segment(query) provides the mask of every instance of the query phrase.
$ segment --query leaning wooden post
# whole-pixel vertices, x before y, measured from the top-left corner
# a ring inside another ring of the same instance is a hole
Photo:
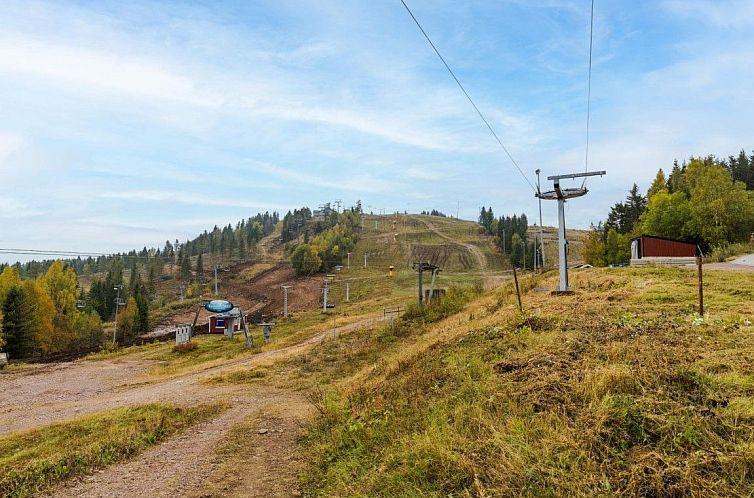
[[[517,296],[518,304],[519,311],[523,314],[522,304],[519,286],[518,282],[516,268],[514,263],[513,268],[513,272],[515,288]]]
[[[702,267],[703,265],[701,256],[697,256],[698,278],[698,285],[699,307],[699,312],[700,316],[704,316],[704,311],[703,288],[703,274]]]

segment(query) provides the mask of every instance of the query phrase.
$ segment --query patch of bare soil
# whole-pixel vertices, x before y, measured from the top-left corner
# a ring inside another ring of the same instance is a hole
[[[472,244],[458,242],[449,236],[443,233],[434,225],[427,220],[420,218],[416,218],[426,225],[429,230],[430,230],[440,237],[449,241],[453,244],[462,247],[466,250],[476,259],[478,267],[481,269],[487,269],[488,266],[487,259],[482,251],[476,246]]]
[[[30,429],[114,408],[154,402],[167,402],[188,406],[215,401],[229,401],[231,408],[216,419],[191,428],[181,435],[165,442],[128,462],[112,466],[95,474],[72,481],[52,490],[52,496],[206,496],[203,486],[208,475],[222,471],[226,458],[215,449],[231,429],[255,415],[255,429],[250,431],[244,456],[235,469],[243,478],[229,481],[236,496],[293,496],[298,465],[295,441],[306,411],[302,393],[263,386],[246,386],[202,383],[206,378],[238,368],[297,355],[333,335],[348,333],[381,321],[384,317],[376,317],[328,330],[291,346],[237,359],[171,378],[144,379],[143,375],[153,362],[122,359],[51,364],[0,375],[3,407],[0,411],[0,434]],[[220,485],[210,496],[227,496]],[[260,414],[255,414],[260,407],[276,407]]]
[[[248,281],[238,277],[244,270],[254,265],[254,261],[234,265],[229,272],[223,272],[221,282],[223,298],[228,299],[249,315],[273,315],[283,311],[283,294],[282,285],[292,285],[289,291],[289,311],[294,312],[316,309],[319,305],[320,293],[319,289],[322,285],[322,277],[297,277],[289,262],[279,262],[272,267],[261,272]],[[177,311],[163,318],[156,327],[155,334],[179,324],[192,323],[196,312],[196,308]],[[211,313],[201,309],[197,323],[200,327],[207,323]]]
[[[233,407],[216,419],[191,428],[182,434],[147,451],[126,463],[109,467],[96,473],[70,482],[54,491],[48,496],[59,497],[77,496],[82,497],[144,496],[157,497],[190,496],[208,496],[202,490],[208,477],[221,469],[230,457],[216,450],[230,428],[242,422],[251,413],[272,402],[283,404],[301,402],[301,395],[272,392],[261,393],[239,393],[231,400]],[[296,486],[294,466],[289,465],[294,453],[297,430],[293,420],[277,418],[270,420],[260,420],[260,424],[270,428],[260,434],[251,430],[240,435],[248,444],[250,452],[231,473],[245,478],[236,487],[243,486],[243,496],[290,496]],[[220,492],[214,496],[226,496]]]

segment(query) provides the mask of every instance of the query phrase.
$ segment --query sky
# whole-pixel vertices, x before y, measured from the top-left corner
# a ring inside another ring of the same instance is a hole
[[[280,0],[188,2],[141,2],[4,0],[0,5],[0,248],[110,252],[163,245],[261,212],[316,205],[341,199],[349,207],[359,199],[366,208],[416,212],[433,209],[475,220],[481,206],[492,206],[496,215],[524,213],[534,222],[539,212],[531,187],[496,143],[398,0]],[[634,182],[646,191],[656,172],[692,155],[726,156],[754,148],[754,0],[595,0],[595,14],[589,170],[606,170],[608,175],[588,180],[589,195],[567,203],[567,225],[582,229],[605,218],[610,206],[623,199]],[[535,185],[535,169],[541,169],[543,189],[548,175],[584,171],[590,0],[406,0],[528,178]],[[543,203],[544,225],[558,223],[555,203]]]

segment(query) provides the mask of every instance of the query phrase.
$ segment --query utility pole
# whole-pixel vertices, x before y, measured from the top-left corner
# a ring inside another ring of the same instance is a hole
[[[328,285],[328,280],[326,279],[324,284],[323,291],[323,313],[327,313],[327,309],[328,291],[329,290]]]
[[[119,295],[120,297],[120,292],[122,288],[122,284],[120,284],[113,289],[117,291],[115,302],[116,307],[115,312],[115,322],[112,345],[116,344],[117,329],[117,325],[118,309],[120,305],[121,301]]]
[[[542,208],[541,198],[538,194],[539,208],[539,221],[540,235],[541,261],[541,265],[543,269],[545,266],[545,256],[543,235]],[[537,193],[541,195],[540,188],[540,169],[536,169],[537,181]]]
[[[289,314],[288,313],[288,289],[292,287],[292,286],[287,285],[283,285],[282,288],[284,292],[284,318],[288,318]]]
[[[523,250],[522,248],[523,262],[523,270],[525,273],[526,269],[526,265],[525,263],[526,257],[526,244],[525,240],[522,239],[522,244]]]
[[[430,304],[433,297],[434,297],[435,285],[437,275],[441,270],[438,268],[436,268],[431,271],[431,282],[430,291],[427,302]]]
[[[502,231],[503,237],[502,244],[503,242],[503,253],[505,256],[506,252],[506,241],[505,230],[503,227]]]
[[[218,294],[218,276],[217,271],[218,269],[216,263],[214,266],[214,293],[216,297]]]
[[[346,302],[350,302],[350,282],[346,282],[346,295],[345,300]]]
[[[439,271],[439,267],[427,262],[417,262],[419,263],[414,263],[413,268],[417,271],[418,275],[418,300],[420,308],[423,306],[423,302],[424,298],[423,293],[423,271],[431,271],[433,276],[433,283],[434,281],[436,272]]]
[[[558,212],[559,224],[558,228],[559,238],[559,272],[560,278],[558,291],[564,293],[568,292],[567,250],[568,242],[566,238],[565,215],[565,203],[567,199],[579,197],[587,194],[588,190],[583,185],[579,188],[562,189],[559,183],[563,179],[568,179],[583,178],[591,176],[602,176],[606,174],[605,170],[604,171],[589,172],[572,174],[549,176],[548,180],[553,180],[554,190],[547,192],[538,192],[535,194],[538,198],[546,200],[558,200]]]
[[[340,207],[342,202],[343,201],[339,199],[334,201],[334,205],[335,203],[337,207],[337,212],[340,213]]]

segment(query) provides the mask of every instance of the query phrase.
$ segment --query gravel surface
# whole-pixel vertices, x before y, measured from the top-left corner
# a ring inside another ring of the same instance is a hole
[[[289,406],[302,404],[302,394],[261,386],[251,389],[244,385],[205,384],[200,381],[205,378],[274,358],[296,355],[331,336],[334,330],[327,330],[295,345],[233,360],[197,371],[169,378],[150,378],[144,375],[154,363],[120,358],[96,361],[81,360],[69,363],[43,365],[0,375],[0,392],[3,398],[0,413],[0,435],[21,430],[26,430],[114,408],[154,402],[171,402],[185,407],[220,400],[228,401],[232,407],[216,419],[196,426],[125,463],[111,466],[88,476],[65,483],[52,491],[50,496],[92,497],[97,496],[184,496],[196,494],[205,479],[220,463],[213,449],[230,428],[268,403]],[[252,435],[259,438],[260,445],[254,456],[255,466],[267,461],[274,464],[259,478],[244,480],[242,496],[295,496],[296,469],[294,465],[297,433],[294,417],[285,422],[286,429],[281,432],[268,428],[268,433]],[[371,318],[336,328],[336,334],[345,333],[373,324],[384,318]],[[239,472],[252,472],[254,469],[239,469]]]

